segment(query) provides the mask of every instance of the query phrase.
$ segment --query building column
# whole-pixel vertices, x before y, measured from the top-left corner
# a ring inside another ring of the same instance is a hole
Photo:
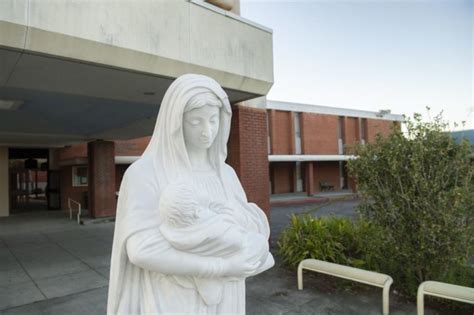
[[[10,205],[9,204],[9,172],[8,147],[0,147],[0,217],[9,216]]]
[[[305,166],[305,183],[306,191],[308,196],[311,196],[315,194],[314,179],[314,169],[313,162],[307,162]]]
[[[88,200],[90,213],[93,218],[112,216],[116,214],[115,169],[115,155],[114,142],[97,140],[98,141],[88,142]]]
[[[232,122],[228,146],[228,154],[227,163],[233,167],[237,174],[247,195],[248,200],[257,204],[266,214],[268,218],[270,212],[269,193],[269,164],[268,160],[266,110],[261,108],[255,108],[239,105],[232,106],[233,113],[232,118]]]
[[[48,152],[48,170],[60,170],[59,161],[59,150],[61,149],[54,148],[50,148]]]

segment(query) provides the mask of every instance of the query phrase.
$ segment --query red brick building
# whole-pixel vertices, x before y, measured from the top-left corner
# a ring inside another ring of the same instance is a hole
[[[228,148],[228,163],[234,167],[251,201],[255,202],[268,212],[269,208],[269,194],[300,192],[306,192],[311,195],[323,189],[331,189],[336,191],[344,189],[355,189],[353,182],[348,177],[345,168],[346,161],[351,158],[350,145],[373,141],[377,133],[388,134],[394,124],[399,127],[402,116],[387,114],[381,118],[380,113],[309,105],[268,101],[265,109],[234,105],[231,132]],[[115,194],[119,189],[121,180],[127,167],[137,159],[145,149],[150,138],[144,137],[130,140],[121,140],[112,142],[98,141],[71,146],[59,150],[58,163],[60,167],[61,197],[61,208],[65,209],[69,198],[89,207],[90,190],[107,198],[93,197],[90,199],[105,203],[100,205],[100,212],[95,216],[113,215],[115,210]],[[96,180],[96,187],[89,187],[91,176],[106,177],[110,179],[105,185]],[[91,156],[95,151],[97,155],[109,155],[105,162],[91,163]]]
[[[403,119],[402,115],[394,115],[384,111],[376,112],[302,104],[267,101],[269,170],[270,176],[270,188],[272,194],[303,192],[312,195],[323,190],[355,190],[355,184],[348,175],[346,169],[347,160],[351,159],[354,145],[374,141],[376,134],[388,135],[393,127],[400,128],[400,124]]]

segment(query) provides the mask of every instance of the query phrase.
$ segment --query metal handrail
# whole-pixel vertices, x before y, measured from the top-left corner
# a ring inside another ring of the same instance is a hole
[[[68,198],[68,202],[69,214],[70,219],[72,219],[72,207],[71,203],[73,203],[78,206],[77,207],[78,211],[77,212],[77,223],[80,224],[81,222],[80,218],[81,214],[82,207],[80,203],[70,198]]]

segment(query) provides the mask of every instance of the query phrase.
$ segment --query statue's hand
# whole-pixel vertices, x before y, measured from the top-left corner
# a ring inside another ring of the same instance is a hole
[[[255,233],[247,233],[247,239],[245,247],[245,250],[249,258],[249,262],[258,262],[259,264],[263,264],[267,257],[269,251],[269,247],[268,240],[264,238],[261,234]]]
[[[226,276],[247,277],[256,274],[257,270],[266,262],[269,252],[268,242],[262,235],[255,233],[248,233],[243,250],[231,257],[224,260],[225,262],[224,273]]]
[[[224,275],[228,277],[247,277],[255,273],[259,267],[260,263],[251,261],[247,256],[243,254],[239,254],[229,258],[224,259]]]

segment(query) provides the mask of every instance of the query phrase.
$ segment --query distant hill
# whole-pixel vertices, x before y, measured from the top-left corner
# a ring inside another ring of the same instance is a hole
[[[473,149],[474,151],[474,130],[465,130],[461,131],[451,132],[452,137],[459,141],[464,138],[468,139],[469,143],[470,141],[471,146]]]

